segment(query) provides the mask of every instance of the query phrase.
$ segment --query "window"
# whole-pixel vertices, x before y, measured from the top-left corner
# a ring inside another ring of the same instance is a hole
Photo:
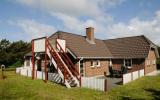
[[[95,64],[97,67],[100,67],[100,62],[101,61],[97,60],[96,59]]]
[[[124,65],[129,68],[133,67],[132,66],[132,59],[125,59],[124,61]]]
[[[26,66],[30,66],[30,61],[28,59],[26,62]]]
[[[147,66],[149,66],[151,62],[150,60],[147,60]]]
[[[91,67],[94,67],[94,61],[92,60],[90,64]]]
[[[92,60],[90,64],[91,67],[96,67],[94,66],[100,67],[100,60]]]
[[[156,64],[156,60],[152,60],[152,64],[155,65]]]

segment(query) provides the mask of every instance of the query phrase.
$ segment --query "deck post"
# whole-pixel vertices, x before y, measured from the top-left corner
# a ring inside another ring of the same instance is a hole
[[[107,92],[108,88],[107,84],[108,85],[107,83],[107,79],[105,79],[104,82],[104,91]]]
[[[34,40],[32,40],[32,79],[35,79],[35,60],[34,57],[35,59],[34,50]]]

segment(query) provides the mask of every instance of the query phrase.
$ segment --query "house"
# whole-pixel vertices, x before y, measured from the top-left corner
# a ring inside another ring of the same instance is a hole
[[[114,69],[120,70],[122,65],[126,66],[129,70],[126,72],[131,72],[143,69],[144,69],[145,76],[146,75],[156,71],[157,70],[156,65],[156,58],[158,58],[159,57],[158,52],[156,45],[143,35],[139,36],[128,37],[112,39],[105,40],[97,39],[94,36],[94,28],[90,27],[86,29],[86,36],[83,36],[71,33],[60,31],[56,32],[48,38],[44,37],[32,40],[32,52],[33,53],[28,54],[25,56],[26,60],[24,65],[29,66],[33,69],[33,79],[35,76],[35,70],[43,71],[48,72],[56,72],[63,76],[64,81],[67,76],[73,77],[71,79],[76,78],[75,82],[76,81],[80,81],[79,77],[89,77],[98,76],[106,74],[109,74],[109,67],[110,65]],[[31,54],[33,55],[32,56],[34,59],[31,59]],[[31,65],[31,60],[32,60],[32,64]],[[67,84],[71,82],[66,83]],[[63,66],[61,67],[58,66]],[[47,81],[47,76],[46,79]]]

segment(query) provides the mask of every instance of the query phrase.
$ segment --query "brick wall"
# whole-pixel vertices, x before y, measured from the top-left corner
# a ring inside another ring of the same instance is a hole
[[[96,67],[91,67],[91,61],[93,60],[84,60],[83,66],[84,64],[85,77],[89,77],[93,76],[104,75],[104,73],[105,71],[108,75],[109,70],[108,69],[109,64],[109,60],[100,60],[100,66],[99,67],[95,66]]]
[[[125,64],[124,63],[123,59],[112,59],[112,65],[113,69],[120,70],[121,70],[121,66]]]
[[[148,74],[149,73],[157,70],[156,64],[152,64],[154,63],[151,61],[155,60],[156,62],[156,58],[155,51],[154,50],[150,50],[148,56],[145,61],[145,74]],[[150,62],[150,64],[148,66],[147,63],[149,60]]]
[[[131,72],[136,71],[142,69],[144,69],[145,64],[144,66],[144,64],[145,60],[143,59],[132,59],[132,68],[128,69],[128,72]],[[112,59],[112,61],[113,69],[120,70],[121,70],[121,66],[124,65],[124,60],[122,59]]]

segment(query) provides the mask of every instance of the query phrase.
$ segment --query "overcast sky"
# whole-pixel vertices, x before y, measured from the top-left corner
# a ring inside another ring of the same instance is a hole
[[[52,34],[58,30],[75,33],[76,34],[85,35],[85,28],[90,26],[95,28],[95,37],[101,39],[106,39],[122,37],[131,36],[144,35],[150,39],[156,44],[160,45],[160,0],[0,0],[0,39],[6,38],[12,41],[22,40],[29,41],[33,38],[35,38],[47,35],[48,36]]]

